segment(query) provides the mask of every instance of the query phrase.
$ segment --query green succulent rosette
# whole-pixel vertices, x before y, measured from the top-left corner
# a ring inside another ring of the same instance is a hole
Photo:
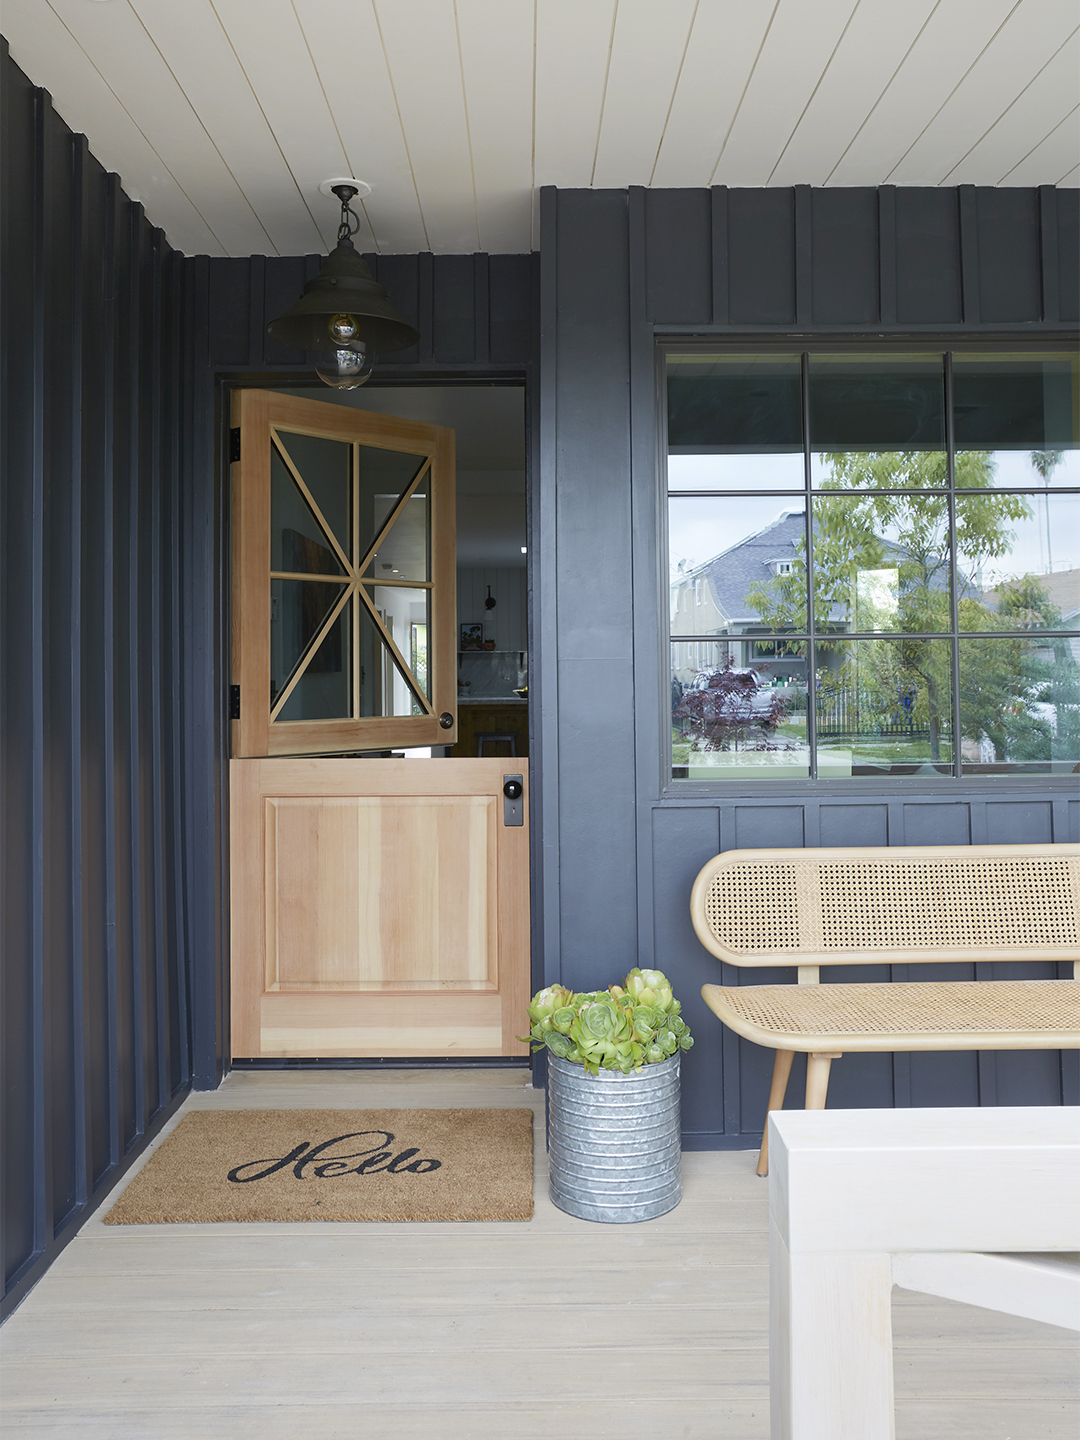
[[[576,993],[559,984],[538,991],[527,1009],[531,1024],[528,1038],[536,1049],[546,1048],[559,1058],[581,1065],[595,1076],[602,1068],[627,1074],[648,1064],[660,1063],[694,1044],[688,1027],[680,1017],[681,1007],[662,971],[634,967],[621,985],[613,984],[606,990]]]

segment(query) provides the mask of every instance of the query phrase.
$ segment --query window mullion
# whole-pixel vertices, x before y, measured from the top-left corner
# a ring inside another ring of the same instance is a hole
[[[961,707],[959,653],[958,570],[955,493],[955,443],[953,415],[952,352],[947,351],[944,356],[945,416],[948,499],[950,611],[952,634],[950,642],[951,657],[953,777],[961,778]]]
[[[804,495],[806,602],[807,629],[809,638],[807,642],[807,739],[809,751],[809,778],[817,779],[816,694],[816,664],[813,544],[813,525],[809,423],[809,353],[804,351],[801,356],[802,416],[804,463]]]

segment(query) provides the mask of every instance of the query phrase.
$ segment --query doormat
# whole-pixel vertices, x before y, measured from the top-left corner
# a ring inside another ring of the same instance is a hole
[[[533,1214],[532,1111],[528,1109],[462,1109],[193,1111],[186,1116],[127,1187],[105,1218],[106,1224],[285,1221],[450,1221],[528,1221]]]

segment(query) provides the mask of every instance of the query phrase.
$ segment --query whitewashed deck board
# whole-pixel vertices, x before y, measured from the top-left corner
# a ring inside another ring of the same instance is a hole
[[[234,1074],[218,1092],[190,1097],[184,1108],[528,1105],[536,1115],[536,1215],[529,1224],[303,1224],[107,1226],[95,1215],[0,1332],[4,1368],[0,1433],[6,1440],[199,1440],[283,1440],[316,1434],[323,1440],[377,1434],[388,1439],[486,1440],[669,1435],[694,1440],[764,1440],[768,1436],[767,1261],[768,1186],[755,1176],[753,1152],[700,1152],[684,1155],[684,1200],[671,1214],[644,1226],[596,1226],[562,1214],[547,1200],[542,1095],[529,1087],[522,1071],[247,1072]],[[1067,1331],[897,1290],[894,1301],[898,1440],[1074,1439],[1079,1427],[1076,1341]]]

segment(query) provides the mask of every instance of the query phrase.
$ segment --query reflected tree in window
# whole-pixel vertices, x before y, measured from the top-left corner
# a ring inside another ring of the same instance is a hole
[[[993,458],[985,452],[963,452],[956,456],[957,483],[968,495],[957,517],[957,544],[976,574],[951,573],[948,496],[940,490],[944,457],[935,451],[830,453],[821,457],[829,468],[814,502],[813,579],[818,655],[826,661],[816,677],[820,694],[833,703],[847,695],[865,730],[895,731],[899,712],[907,717],[912,729],[927,732],[931,762],[943,759],[943,741],[951,732],[951,648],[929,637],[951,632],[951,584],[956,583],[961,628],[970,632],[1013,628],[1013,623],[986,606],[976,576],[982,563],[1009,554],[1013,539],[1012,523],[1030,516],[1029,502],[1022,496],[991,491]],[[1039,680],[1029,655],[1000,656],[995,667],[996,703],[984,733],[1001,733],[1001,716],[1022,715]],[[806,585],[805,549],[796,553],[791,573],[754,587],[748,597],[769,626],[794,626],[794,601]],[[864,647],[856,670],[847,637],[853,634],[908,636],[899,645]],[[975,694],[979,687],[973,677],[967,692]]]

